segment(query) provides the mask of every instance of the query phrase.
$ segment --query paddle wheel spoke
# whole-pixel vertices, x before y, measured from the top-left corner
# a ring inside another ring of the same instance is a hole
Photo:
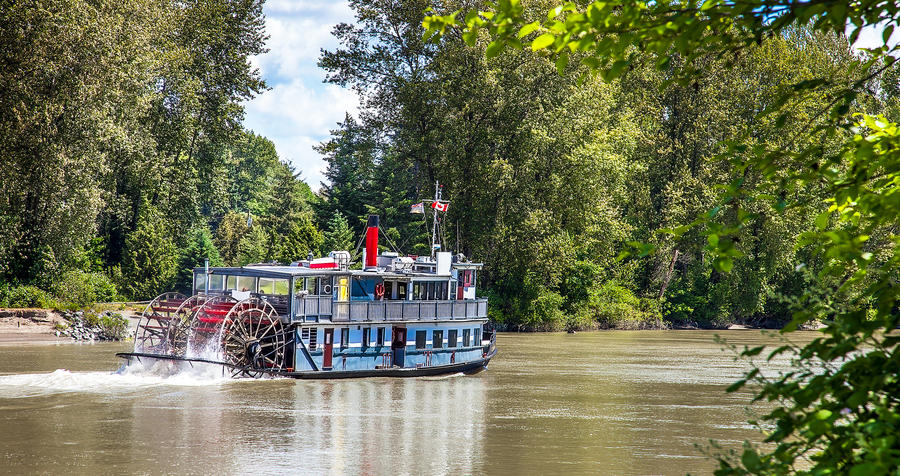
[[[225,361],[234,366],[233,377],[244,376],[257,377],[269,375],[271,371],[284,371],[286,367],[285,362],[287,343],[287,331],[273,306],[264,300],[251,298],[234,307],[225,319],[223,326],[222,339]]]

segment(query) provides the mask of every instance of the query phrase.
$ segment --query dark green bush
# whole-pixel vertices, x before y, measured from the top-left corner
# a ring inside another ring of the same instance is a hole
[[[99,272],[87,272],[75,270],[66,273],[53,285],[52,290],[57,299],[63,302],[71,303],[79,307],[87,306],[97,302],[108,302],[118,300],[117,288],[105,273]]]
[[[665,328],[658,300],[653,299],[641,298],[635,295],[631,290],[612,281],[607,281],[591,291],[589,303],[593,316],[602,327],[630,329],[649,328]]]
[[[49,293],[35,286],[27,285],[17,286],[5,287],[3,292],[4,296],[0,297],[0,306],[14,308],[47,308],[54,307],[56,303],[52,298]]]

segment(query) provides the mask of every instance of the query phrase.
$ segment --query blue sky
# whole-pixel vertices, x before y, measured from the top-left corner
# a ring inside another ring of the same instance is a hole
[[[320,188],[326,163],[311,147],[328,138],[330,130],[349,113],[356,115],[358,110],[358,98],[352,91],[323,82],[325,75],[316,65],[320,49],[333,49],[338,46],[330,31],[336,23],[354,21],[353,13],[345,0],[268,0],[264,7],[269,52],[252,59],[271,89],[264,92],[246,105],[245,127],[273,141],[281,159],[292,163],[305,181],[316,191]],[[856,47],[875,46],[881,42],[881,27],[866,29],[857,42]],[[897,32],[891,43],[896,43]]]
[[[323,82],[325,75],[316,65],[320,49],[333,49],[338,46],[330,32],[336,23],[354,21],[353,13],[345,1],[311,0],[268,0],[265,5],[267,44],[269,52],[252,59],[270,88],[246,104],[245,127],[273,141],[281,159],[292,163],[305,181],[315,190],[319,189],[326,163],[311,147],[328,138],[330,130],[335,129],[337,122],[342,121],[346,112],[357,115],[358,98],[352,91]]]

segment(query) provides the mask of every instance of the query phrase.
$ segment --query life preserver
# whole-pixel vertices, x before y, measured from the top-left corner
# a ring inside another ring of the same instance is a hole
[[[382,283],[378,283],[375,287],[375,293],[376,299],[381,300],[384,298],[385,290],[384,284]]]

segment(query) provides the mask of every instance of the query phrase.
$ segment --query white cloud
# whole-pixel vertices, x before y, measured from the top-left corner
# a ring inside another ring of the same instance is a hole
[[[325,167],[325,161],[311,147],[328,138],[330,130],[335,129],[337,123],[343,121],[346,113],[356,115],[358,108],[358,98],[352,91],[333,85],[318,85],[314,88],[307,85],[302,78],[287,83],[277,84],[269,91],[259,96],[247,105],[247,115],[244,123],[246,127],[268,138],[274,142],[280,157],[293,163],[304,175],[311,186],[316,190],[323,179],[322,172]]]
[[[335,129],[347,112],[356,115],[358,108],[358,100],[354,92],[323,82],[325,75],[316,65],[320,50],[337,48],[337,43],[331,35],[332,26],[340,22],[351,22],[355,19],[347,1],[309,0],[270,0],[265,4],[267,43],[268,53],[252,59],[253,65],[258,68],[271,89],[264,92],[246,105],[245,127],[273,141],[281,158],[292,163],[314,190],[319,188],[326,165],[312,147],[328,138],[330,130]]]

